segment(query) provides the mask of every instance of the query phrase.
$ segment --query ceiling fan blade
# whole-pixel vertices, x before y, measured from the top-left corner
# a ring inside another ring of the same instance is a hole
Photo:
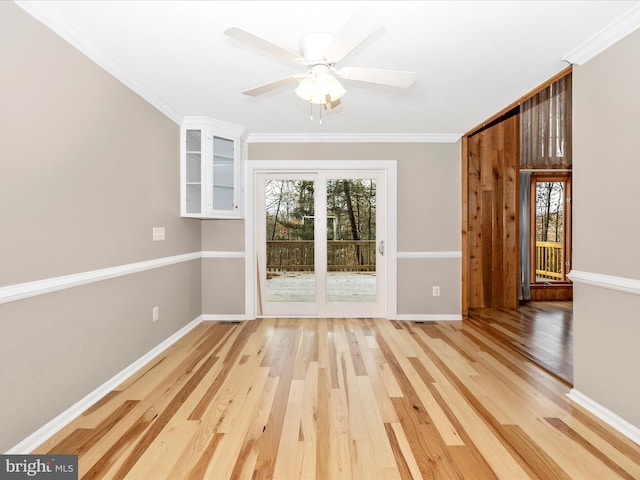
[[[380,14],[376,11],[369,7],[362,7],[350,18],[327,49],[324,56],[329,61],[335,64],[339,62],[356,48],[363,42],[377,31],[382,29],[381,18]]]
[[[403,88],[409,88],[416,82],[416,73],[407,71],[387,70],[371,68],[355,67],[344,67],[337,71],[338,75],[342,78],[349,80],[359,81]]]
[[[305,63],[304,59],[299,55],[275,44],[268,41],[237,27],[232,27],[225,30],[224,33],[228,36],[234,39],[277,56],[286,60],[297,63]]]
[[[293,75],[291,76],[285,77],[250,89],[242,91],[242,93],[249,96],[257,96],[268,92],[293,82],[298,81],[298,76]]]

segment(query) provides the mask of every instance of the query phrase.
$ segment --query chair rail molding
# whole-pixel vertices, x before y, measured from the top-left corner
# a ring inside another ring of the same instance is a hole
[[[245,258],[245,251],[197,251],[188,253],[138,262],[110,267],[67,275],[54,277],[0,287],[0,304],[16,301],[35,296],[75,287],[153,269],[193,260],[215,258]]]
[[[632,294],[640,295],[640,280],[603,274],[572,270],[567,276],[575,283],[584,284]]]
[[[427,259],[448,258],[462,258],[462,251],[421,251],[419,252],[397,252],[397,259],[418,259],[423,258]]]
[[[167,257],[83,272],[0,287],[0,304],[24,299],[35,296],[109,279],[157,268],[202,258],[202,252],[198,251]]]

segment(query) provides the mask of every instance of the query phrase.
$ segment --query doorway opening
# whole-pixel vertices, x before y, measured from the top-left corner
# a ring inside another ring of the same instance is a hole
[[[571,269],[571,209],[572,205],[571,172],[535,172],[531,174],[530,187],[530,289],[530,299],[534,301],[555,300],[572,300],[572,284],[567,276]]]

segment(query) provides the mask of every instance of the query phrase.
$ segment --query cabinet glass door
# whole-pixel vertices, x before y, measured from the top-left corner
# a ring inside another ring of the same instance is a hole
[[[235,171],[234,162],[234,141],[224,138],[213,136],[213,178],[212,201],[212,210],[232,211],[236,208],[234,192]]]
[[[195,129],[186,130],[186,212],[197,214],[201,213],[202,209],[201,205],[202,201],[202,134],[201,130]]]

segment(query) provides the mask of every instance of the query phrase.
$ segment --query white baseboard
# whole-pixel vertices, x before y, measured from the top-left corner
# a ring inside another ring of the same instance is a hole
[[[77,417],[145,365],[203,321],[203,316],[201,315],[179,330],[134,362],[110,379],[29,436],[9,450],[5,454],[28,454]]]
[[[572,389],[566,396],[572,401],[579,405],[612,427],[636,443],[640,445],[640,428],[635,426],[580,392],[575,389]]]
[[[247,318],[247,316],[243,314],[204,314],[201,316],[203,321],[226,321],[233,322],[249,320],[253,320],[253,318]]]
[[[390,320],[415,321],[453,321],[462,320],[462,314],[397,314]]]

